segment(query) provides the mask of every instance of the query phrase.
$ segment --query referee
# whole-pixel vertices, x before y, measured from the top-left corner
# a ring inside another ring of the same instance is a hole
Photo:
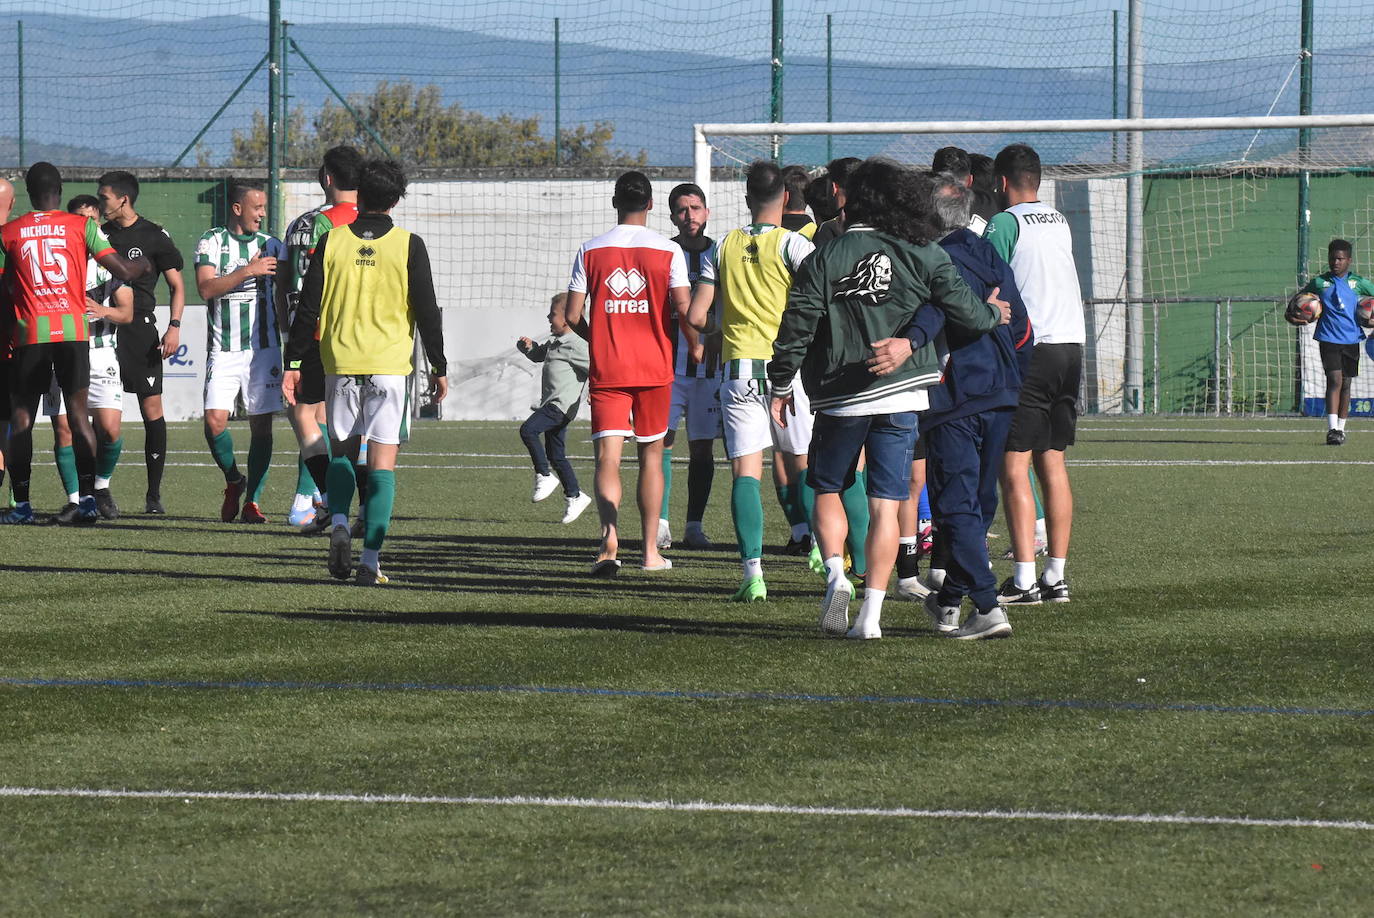
[[[162,401],[163,383],[163,361],[178,351],[181,318],[185,307],[185,289],[182,275],[183,257],[163,227],[139,215],[135,209],[140,187],[136,176],[126,171],[109,171],[99,178],[98,196],[105,223],[102,230],[120,255],[130,259],[146,256],[155,269],[131,282],[134,298],[134,321],[118,328],[116,348],[124,390],[137,396],[145,430],[145,458],[147,477],[145,513],[159,515],[166,513],[161,501],[161,485],[166,458],[167,433]],[[169,290],[170,317],[166,333],[160,337],[155,322],[155,291],[159,275],[165,279]]]

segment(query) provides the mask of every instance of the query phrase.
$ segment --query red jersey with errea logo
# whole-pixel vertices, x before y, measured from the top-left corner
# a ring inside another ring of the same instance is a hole
[[[674,376],[671,327],[676,320],[669,301],[669,289],[690,286],[683,250],[667,238],[644,227],[621,224],[582,245],[574,261],[569,291],[586,294],[585,312],[589,328],[590,362],[589,384],[592,388],[657,386],[671,383]]]
[[[113,252],[113,248],[93,219],[58,211],[34,211],[0,227],[0,245],[3,249],[6,263],[4,277],[14,313],[13,346],[70,341],[87,341],[88,335],[85,313],[87,260]]]

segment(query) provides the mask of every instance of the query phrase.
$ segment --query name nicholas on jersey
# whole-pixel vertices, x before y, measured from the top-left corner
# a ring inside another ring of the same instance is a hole
[[[66,236],[66,230],[64,225],[44,224],[23,226],[19,228],[20,238],[32,238]]]

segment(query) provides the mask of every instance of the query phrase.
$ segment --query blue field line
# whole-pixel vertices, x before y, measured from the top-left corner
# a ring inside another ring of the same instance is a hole
[[[892,695],[848,695],[766,692],[732,692],[680,690],[647,690],[562,686],[496,685],[468,685],[433,683],[365,683],[246,680],[230,681],[42,678],[0,677],[0,686],[29,687],[146,688],[204,690],[255,690],[461,693],[472,694],[526,694],[693,701],[750,701],[819,704],[884,704],[893,705],[1166,712],[1324,717],[1374,717],[1374,709],[1321,708],[1193,703],[1163,703],[1061,699],[942,698]]]

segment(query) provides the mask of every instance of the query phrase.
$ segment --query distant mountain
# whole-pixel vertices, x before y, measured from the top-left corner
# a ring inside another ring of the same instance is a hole
[[[116,155],[107,150],[57,143],[44,143],[26,138],[24,155],[27,162],[45,161],[68,166],[106,166],[115,164],[135,166],[152,165],[154,161],[125,154]],[[19,144],[17,136],[0,136],[0,164],[18,163],[19,158]]]
[[[25,124],[31,158],[41,143],[94,152],[95,160],[168,164],[186,150],[182,165],[195,165],[194,138],[265,54],[266,23],[237,16],[156,23],[25,13]],[[693,122],[751,122],[767,120],[770,81],[768,61],[685,51],[644,51],[631,33],[618,47],[565,40],[561,48],[561,125],[611,121],[617,129],[613,146],[634,152],[644,148],[652,165],[690,164]],[[439,84],[446,100],[488,114],[538,115],[546,135],[554,128],[553,36],[502,37],[417,23],[292,24],[288,34],[343,94],[368,90],[384,79]],[[971,65],[962,53],[958,65],[917,61],[870,62],[840,59],[833,66],[835,120],[1012,119],[1110,117],[1113,105],[1111,68],[1003,68],[994,59]],[[1154,66],[1147,70],[1146,110],[1149,115],[1252,115],[1265,113],[1291,73],[1291,55]],[[1359,48],[1320,55],[1315,108],[1320,112],[1374,111],[1374,87],[1366,77],[1370,56]],[[796,55],[785,60],[784,117],[793,121],[825,120],[826,61]],[[213,162],[223,161],[234,128],[247,129],[254,111],[267,109],[265,67],[207,131],[201,142]],[[313,112],[330,93],[303,58],[292,54],[286,72],[292,103]],[[827,153],[824,138],[788,141],[787,158],[818,163]],[[891,138],[871,138],[842,148],[860,154],[898,147]],[[1111,141],[1100,135],[1066,142],[1064,159]],[[0,93],[0,124],[17,123],[16,95]],[[1278,114],[1296,111],[1296,87],[1290,84],[1279,99]],[[14,61],[13,30],[0,30],[0,57]],[[1123,67],[1117,109],[1126,111]],[[994,150],[1005,139],[987,137],[981,148]]]

